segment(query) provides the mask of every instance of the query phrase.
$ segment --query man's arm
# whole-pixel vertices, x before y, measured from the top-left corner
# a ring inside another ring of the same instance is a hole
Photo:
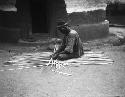
[[[54,54],[58,54],[64,50],[65,48],[64,44],[63,46],[62,44],[59,48]]]
[[[65,40],[63,38],[63,41],[61,45],[57,51],[49,57],[51,57],[51,58],[55,60],[55,58],[56,60],[58,56],[65,48]]]
[[[66,40],[64,36],[61,46],[59,46],[59,49],[53,54],[58,54],[64,50],[66,46],[65,47]]]
[[[64,52],[65,53],[73,53],[73,48],[75,41],[75,36],[74,35],[70,35],[68,38],[67,44],[65,49]]]

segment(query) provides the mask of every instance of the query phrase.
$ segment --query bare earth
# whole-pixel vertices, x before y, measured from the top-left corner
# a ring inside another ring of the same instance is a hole
[[[111,34],[107,37],[103,39],[97,39],[93,41],[88,41],[84,43],[84,46],[86,50],[91,49],[91,51],[95,52],[96,51],[103,51],[105,55],[109,57],[110,59],[114,60],[114,64],[100,65],[80,65],[77,67],[68,66],[61,71],[68,73],[73,75],[69,76],[61,74],[57,72],[53,72],[50,67],[24,68],[25,69],[16,68],[16,66],[8,65],[10,66],[5,66],[4,62],[6,62],[11,57],[17,55],[19,55],[25,52],[27,53],[37,52],[36,50],[36,46],[24,46],[8,44],[1,44],[0,47],[0,97],[125,97],[125,46],[124,44],[119,46],[112,46],[112,43],[116,42],[119,40],[114,35],[114,33],[118,34],[117,33],[119,29],[124,35],[125,33],[125,29],[123,28],[110,28],[110,32],[113,33],[113,34]],[[38,48],[37,48],[39,52],[43,52],[42,46]]]

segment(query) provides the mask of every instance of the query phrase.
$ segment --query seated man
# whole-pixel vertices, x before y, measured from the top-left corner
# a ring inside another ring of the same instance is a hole
[[[63,34],[64,34],[64,39],[63,37],[62,43],[61,45],[57,51],[55,51],[55,53],[51,55],[51,57],[54,61],[56,59],[59,60],[65,60],[73,58],[77,58],[83,55],[84,53],[84,52],[81,40],[78,34],[75,30],[70,29],[68,25],[66,24],[68,23],[63,22],[59,22],[57,26],[58,30]]]

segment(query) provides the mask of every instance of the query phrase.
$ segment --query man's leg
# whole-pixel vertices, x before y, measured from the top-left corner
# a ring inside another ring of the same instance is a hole
[[[60,54],[57,59],[58,60],[62,60],[60,61],[71,59],[76,57],[72,54]]]

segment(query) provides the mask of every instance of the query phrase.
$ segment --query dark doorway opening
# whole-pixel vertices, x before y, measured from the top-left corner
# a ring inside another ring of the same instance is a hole
[[[32,23],[32,33],[47,33],[47,29],[46,31],[47,28],[47,26],[46,23],[47,25],[46,21],[47,23],[46,16],[46,0],[31,0],[31,5],[30,3],[31,7],[31,11]]]

